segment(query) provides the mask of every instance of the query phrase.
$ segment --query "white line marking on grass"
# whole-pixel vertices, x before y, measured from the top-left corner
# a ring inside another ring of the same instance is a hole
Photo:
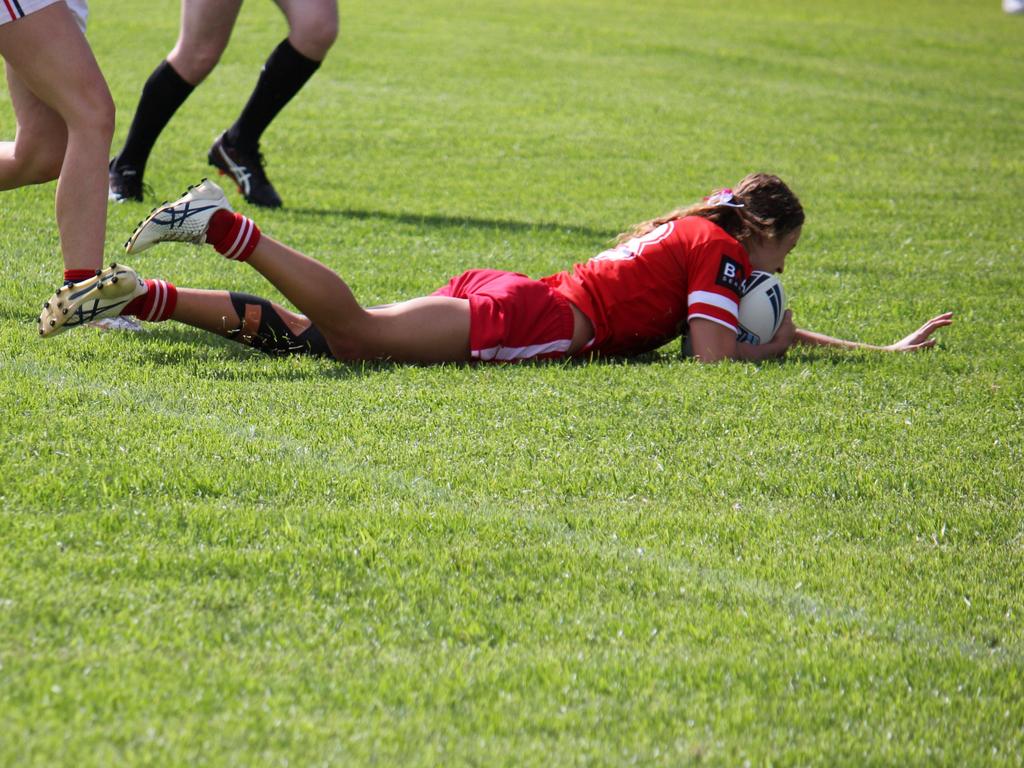
[[[315,461],[321,467],[328,459],[334,472],[355,475],[365,466],[358,462],[342,462],[328,452],[315,450],[299,439],[273,434],[250,423],[227,423],[226,414],[197,413],[177,407],[177,401],[170,402],[151,389],[145,389],[140,385],[101,383],[72,377],[78,391],[86,390],[108,397],[114,395],[145,406],[151,414],[194,423],[198,418],[214,422],[216,431],[223,435],[249,441],[256,439],[272,444],[296,464],[308,464]],[[393,487],[410,491],[423,502],[457,501],[452,495],[450,489],[443,488],[420,476],[411,477],[395,470],[376,467],[373,476],[381,481],[389,481]],[[4,363],[3,368],[61,385],[68,381],[69,376],[34,362],[17,361]]]
[[[619,556],[639,559],[664,566],[669,571],[684,572],[701,585],[714,585],[733,595],[737,592],[785,612],[793,618],[819,618],[832,624],[853,625],[867,635],[899,645],[911,644],[943,653],[955,653],[971,659],[1009,661],[1015,664],[1024,663],[1024,654],[1015,647],[1003,645],[991,648],[971,639],[956,638],[914,621],[872,617],[859,608],[830,605],[823,600],[758,579],[739,575],[729,569],[700,566],[677,555],[662,555],[644,547],[637,547],[615,537]],[[473,511],[507,515],[510,504],[482,499],[465,500],[422,476],[410,476],[392,469],[377,471],[373,475],[411,493],[423,507],[444,503],[454,506],[472,507]],[[248,440],[256,438],[278,446],[294,464],[306,464],[314,460],[322,465],[328,454],[314,451],[305,443],[297,439],[266,434],[254,424],[223,425],[217,416],[219,432]],[[144,403],[153,413],[180,420],[194,421],[198,414],[174,406],[152,390],[141,390],[135,386],[103,384],[75,379],[76,387],[107,395],[117,392],[137,403]],[[64,382],[67,378],[54,369],[20,361],[5,363],[3,367],[52,382]],[[537,525],[556,535],[566,532],[561,517],[527,512],[517,518]],[[335,471],[351,474],[360,467],[354,462],[340,462],[333,457],[331,465]],[[209,414],[198,415],[212,421],[216,418]],[[578,542],[574,534],[572,543]],[[624,499],[622,503],[634,503]]]
[[[660,562],[670,561],[678,569],[686,572],[701,584],[714,584],[730,594],[740,593],[782,610],[794,618],[813,617],[835,624],[855,626],[868,636],[900,645],[910,644],[947,653],[955,653],[972,659],[1008,661],[1016,665],[1024,662],[1024,655],[1019,648],[1003,645],[992,648],[975,640],[957,638],[920,623],[904,619],[874,618],[860,608],[831,605],[821,599],[774,585],[763,580],[739,575],[727,569],[701,566],[679,558],[659,558]]]

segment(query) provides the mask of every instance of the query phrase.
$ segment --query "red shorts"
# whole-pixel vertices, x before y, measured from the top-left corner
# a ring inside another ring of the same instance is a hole
[[[452,280],[433,295],[468,299],[470,307],[470,349],[473,358],[484,361],[508,361],[564,357],[571,346],[574,326],[574,317],[569,301],[543,283],[521,274],[488,269],[466,271]]]

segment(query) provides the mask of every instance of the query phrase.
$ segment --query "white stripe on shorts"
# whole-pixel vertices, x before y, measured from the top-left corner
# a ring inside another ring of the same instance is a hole
[[[497,346],[480,350],[472,350],[472,357],[485,361],[508,361],[531,358],[540,355],[568,351],[571,345],[572,339],[564,339],[542,344],[531,345],[520,347],[507,347]]]
[[[78,26],[84,34],[86,29],[86,21],[88,13],[87,0],[0,0],[0,25],[14,21],[54,4],[58,2],[64,2],[71,12]]]

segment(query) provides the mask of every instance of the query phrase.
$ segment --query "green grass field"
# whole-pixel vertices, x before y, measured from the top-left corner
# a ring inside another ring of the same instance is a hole
[[[269,173],[287,203],[280,213],[247,210],[267,232],[334,266],[367,304],[423,294],[467,267],[513,268],[540,277],[592,256],[624,228],[762,169],[780,173],[803,199],[809,222],[783,276],[799,326],[887,344],[945,309],[958,314],[934,351],[908,357],[795,349],[784,363],[704,366],[680,358],[678,342],[643,360],[495,367],[347,365],[312,359],[273,359],[168,322],[134,335],[83,330],[40,341],[34,319],[60,268],[51,184],[0,194],[0,409],[0,766],[284,765],[1021,765],[1024,760],[1024,241],[1021,206],[1024,189],[1024,19],[1003,15],[996,0],[727,2],[636,0],[359,2],[343,2],[341,38],[322,69],[263,138]],[[148,208],[208,174],[206,148],[239,111],[285,24],[271,2],[247,2],[221,65],[184,106],[156,147],[146,176],[158,199],[109,209],[109,260]],[[119,147],[145,79],[177,35],[176,1],[94,3],[89,35],[117,102]],[[142,274],[189,286],[247,290],[280,299],[255,271],[191,247],[169,245],[128,261]],[[13,137],[14,119],[3,90],[0,136]]]

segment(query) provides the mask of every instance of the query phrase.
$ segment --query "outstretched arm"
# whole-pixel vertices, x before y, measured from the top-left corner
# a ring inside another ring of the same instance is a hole
[[[807,345],[836,347],[847,349],[863,349],[894,352],[909,352],[928,348],[934,345],[936,341],[931,335],[939,328],[950,325],[953,321],[953,312],[947,312],[933,318],[925,323],[915,331],[890,345],[878,346],[854,341],[835,338],[803,329],[796,328],[794,342]]]

